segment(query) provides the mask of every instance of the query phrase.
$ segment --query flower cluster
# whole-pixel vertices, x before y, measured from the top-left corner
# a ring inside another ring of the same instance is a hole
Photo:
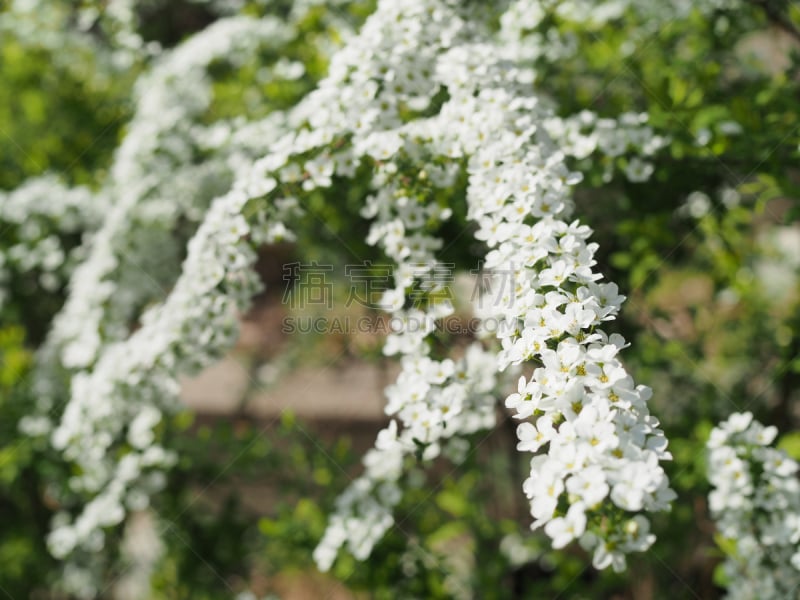
[[[52,60],[60,67],[74,71],[82,68],[81,61],[75,60],[76,54],[89,55],[102,67],[98,73],[82,73],[83,76],[95,77],[100,81],[105,81],[115,73],[121,73],[163,52],[161,44],[155,41],[146,41],[140,31],[140,4],[133,0],[82,0],[79,4],[56,3],[45,0],[12,0],[0,13],[0,31],[9,33],[24,43],[47,49],[51,54]],[[244,2],[231,2],[227,0],[191,0],[197,4],[204,4],[207,11],[218,16],[229,16],[244,8]],[[306,14],[299,11],[295,8],[295,14]]]
[[[626,177],[631,182],[648,181],[654,170],[654,165],[646,160],[667,144],[668,140],[658,135],[647,124],[647,114],[626,113],[615,119],[607,118],[599,118],[597,114],[590,111],[582,111],[578,114],[565,118],[552,116],[544,121],[543,126],[565,155],[581,160],[596,152],[607,158],[604,162],[604,180],[609,181],[612,177],[615,166],[621,166]]]
[[[708,477],[714,488],[709,495],[709,507],[720,533],[731,548],[723,567],[728,589],[728,598],[732,600],[771,599],[796,597],[800,584],[800,482],[798,478],[798,464],[784,452],[770,446],[778,435],[775,426],[765,426],[755,420],[750,412],[733,414],[712,431],[708,444]]]
[[[80,474],[70,481],[73,490],[95,496],[73,521],[66,513],[59,514],[47,543],[55,556],[67,556],[76,546],[89,550],[102,547],[103,528],[123,522],[126,507],[141,509],[147,507],[149,494],[164,481],[159,470],[167,468],[175,461],[174,454],[157,444],[155,430],[162,420],[162,412],[178,407],[179,374],[193,372],[211,362],[234,343],[238,329],[237,317],[260,286],[252,267],[256,256],[251,245],[273,241],[271,232],[277,220],[291,217],[296,205],[284,200],[260,211],[252,227],[241,214],[251,198],[237,185],[228,194],[216,199],[190,244],[181,275],[165,302],[146,311],[141,318],[141,327],[125,341],[108,344],[92,371],[77,373],[72,379],[71,398],[52,437],[52,444],[80,468]],[[119,459],[112,451],[121,441],[131,449]],[[273,191],[265,181],[262,194]]]
[[[127,30],[122,36],[131,39],[131,13],[125,5],[131,5],[127,0],[110,2],[115,5],[109,12],[100,11],[98,6],[85,5],[81,11],[66,3],[55,3],[44,0],[13,0],[0,10],[0,32],[27,45],[45,49],[49,52],[56,67],[78,74],[79,70],[84,69],[83,61],[75,58],[88,58],[98,70],[79,71],[81,76],[88,77],[97,82],[108,82],[108,78],[130,66],[140,58],[139,51],[141,44],[114,47],[113,35],[94,35],[89,31],[94,25],[104,33],[111,33],[110,28],[120,32]],[[113,51],[109,53],[104,51],[102,39],[110,41]],[[126,23],[120,22],[120,16]]]
[[[15,274],[38,273],[38,283],[44,290],[55,291],[64,283],[79,257],[73,248],[65,242],[64,236],[70,235],[74,236],[96,229],[101,221],[100,205],[91,191],[84,187],[67,188],[56,177],[48,175],[29,180],[11,193],[0,192],[0,227],[4,238],[12,240],[9,246],[0,250],[0,308],[8,292],[3,287]]]
[[[572,208],[567,186],[581,179],[564,166],[564,153],[556,149],[545,124],[554,125],[552,111],[529,92],[530,75],[512,62],[514,55],[471,30],[462,33],[435,65],[435,79],[450,96],[436,116],[426,120],[421,128],[405,125],[380,136],[387,141],[381,160],[401,165],[411,155],[426,178],[438,158],[453,160],[468,157],[469,186],[467,196],[469,215],[479,226],[476,236],[490,247],[485,266],[506,277],[495,276],[501,288],[499,300],[482,313],[499,324],[498,334],[503,346],[493,371],[533,360],[540,365],[528,382],[521,378],[519,390],[506,403],[523,422],[519,428],[519,451],[534,452],[546,447],[547,453],[531,459],[531,476],[524,484],[536,526],[543,526],[557,548],[576,538],[594,554],[594,566],[623,568],[625,553],[646,550],[655,540],[643,511],[666,510],[674,496],[659,462],[670,458],[662,431],[647,409],[648,388],[635,385],[616,356],[625,343],[619,336],[608,336],[597,327],[615,316],[623,299],[614,284],[597,283],[601,276],[592,270],[596,245],[586,242],[591,230],[584,226],[559,220]],[[375,474],[374,455],[368,455],[366,474],[347,490],[317,553],[318,564],[326,569],[335,556],[333,551],[347,539],[357,556],[364,556],[376,539],[363,533],[369,526],[383,530],[391,523],[388,508],[374,499],[375,482],[383,482],[384,473]],[[372,198],[366,214],[378,217],[373,236],[395,260],[437,249],[437,240],[428,236],[409,244],[404,233],[426,219],[425,193],[414,203],[414,194],[390,185],[385,193]],[[387,413],[399,415],[405,432],[420,436],[443,430],[439,390],[431,389],[424,373],[407,370],[408,359],[396,386],[389,387]],[[433,328],[431,324],[404,344],[388,340],[388,352],[415,353]],[[397,436],[394,423],[378,437],[375,453]],[[394,307],[398,311],[408,296],[410,279],[396,289]],[[370,497],[369,520],[352,518],[353,506],[363,507],[364,497]],[[391,475],[396,480],[401,463],[396,452]],[[432,322],[438,315],[432,310],[415,316]],[[433,361],[435,371],[446,374],[445,362]],[[438,441],[436,436],[412,438],[423,442]],[[635,139],[634,128],[622,134]]]
[[[223,57],[235,64],[247,60],[263,44],[278,45],[286,42],[290,34],[278,20],[234,17],[216,22],[163,58],[148,75],[139,81],[137,110],[111,168],[110,181],[101,194],[109,208],[102,226],[91,241],[87,259],[80,265],[70,283],[70,294],[64,308],[54,322],[48,343],[60,352],[60,363],[69,368],[85,368],[93,363],[105,342],[124,338],[128,332],[128,324],[142,306],[160,296],[176,275],[175,270],[183,241],[174,234],[175,225],[183,218],[195,223],[201,219],[213,197],[224,192],[231,183],[231,169],[242,162],[241,156],[251,150],[245,143],[231,149],[222,141],[211,159],[198,162],[197,158],[208,138],[205,127],[197,123],[213,101],[212,82],[206,71],[212,61]]]
[[[530,476],[523,484],[534,520],[559,548],[576,539],[594,555],[594,566],[622,568],[625,554],[646,549],[654,541],[645,512],[666,509],[673,496],[660,462],[669,458],[663,433],[647,408],[650,389],[636,385],[619,360],[625,341],[600,329],[617,314],[624,297],[596,271],[590,228],[572,220],[570,189],[581,177],[567,167],[566,158],[584,159],[597,149],[610,157],[653,154],[663,143],[637,115],[609,121],[588,113],[561,119],[540,89],[531,61],[547,53],[537,52],[509,40],[528,38],[528,25],[515,27],[531,2],[513,2],[498,31],[457,0],[382,0],[359,32],[331,57],[328,76],[294,108],[254,122],[204,122],[214,98],[208,66],[222,58],[239,65],[263,46],[281,47],[294,33],[275,19],[224,18],[159,59],[137,87],[137,111],[96,202],[108,214],[88,245],[88,257],[72,277],[69,297],[39,358],[39,412],[21,424],[31,434],[49,433],[52,445],[77,467],[48,541],[52,553],[63,558],[76,550],[95,551],[103,544],[104,529],[122,523],[128,510],[143,510],[176,456],[159,442],[165,415],[178,407],[178,377],[211,363],[235,342],[238,316],[259,286],[252,268],[257,245],[291,238],[290,221],[300,215],[305,196],[370,166],[372,191],[361,213],[373,221],[368,239],[396,263],[394,286],[382,299],[398,328],[386,339],[385,354],[401,356],[402,373],[387,391],[389,423],[364,459],[365,472],[342,495],[314,557],[321,568],[329,568],[343,544],[363,559],[393,522],[392,512],[401,498],[403,476],[415,457],[428,462],[441,454],[458,462],[469,448],[466,436],[495,426],[499,374],[528,369],[505,404],[518,420],[519,452],[532,454]],[[495,324],[496,338],[448,355],[431,344],[436,321],[453,312],[435,278],[444,241],[436,235],[457,200],[443,197],[467,178],[466,211],[486,249],[485,265],[492,283],[478,310]],[[60,392],[58,375],[69,370],[68,403],[54,429],[46,418]],[[648,177],[653,168],[631,156],[625,171],[632,181]],[[176,229],[187,221],[193,233],[187,244]],[[297,69],[283,67],[269,72],[294,77]],[[185,244],[187,258],[177,268]]]
[[[493,317],[503,348],[499,356],[499,367],[532,363],[537,367],[529,377],[520,378],[518,392],[507,397],[506,404],[522,422],[518,426],[519,451],[539,453],[531,459],[531,474],[523,487],[531,502],[534,527],[543,526],[557,548],[575,539],[594,554],[594,566],[624,568],[624,554],[648,548],[654,540],[642,511],[666,510],[674,496],[659,462],[670,458],[662,431],[646,407],[650,389],[635,385],[616,356],[625,343],[619,336],[608,336],[598,327],[615,316],[623,299],[614,283],[598,283],[602,276],[593,270],[596,245],[588,242],[589,227],[563,220],[570,212],[569,185],[580,179],[564,167],[564,154],[557,150],[535,119],[544,117],[535,102],[510,95],[518,85],[511,73],[498,72],[498,86],[490,100],[474,112],[474,123],[490,123],[495,134],[478,148],[470,158],[469,212],[479,225],[477,236],[489,246],[485,267],[494,273],[495,296],[483,308],[484,317]]]
[[[140,85],[139,109],[112,167],[110,182],[93,203],[98,210],[111,206],[101,228],[89,239],[89,255],[72,276],[68,301],[55,321],[39,360],[37,411],[22,420],[20,427],[34,436],[51,431],[50,412],[57,407],[59,366],[94,369],[78,372],[71,378],[68,404],[52,436],[53,445],[81,467],[81,475],[73,479],[63,501],[68,508],[73,492],[93,497],[73,521],[66,512],[57,517],[49,543],[54,555],[65,556],[78,546],[90,550],[102,544],[102,528],[122,522],[126,507],[141,508],[163,483],[162,470],[174,463],[174,455],[159,445],[154,430],[160,425],[163,409],[173,410],[177,404],[178,375],[208,363],[234,342],[237,329],[236,315],[259,287],[250,267],[256,255],[249,245],[274,240],[276,230],[286,233],[281,220],[297,210],[292,200],[279,201],[254,215],[254,231],[239,212],[253,195],[236,186],[208,210],[209,198],[227,186],[233,171],[251,168],[253,152],[260,152],[273,136],[279,135],[280,117],[269,116],[260,123],[233,124],[220,135],[220,122],[203,128],[195,123],[211,102],[211,82],[204,69],[218,57],[240,62],[264,43],[284,44],[289,33],[277,20],[236,18],[219,21],[164,58]],[[139,317],[140,328],[130,337],[126,328],[139,307],[161,295],[177,265],[179,245],[171,230],[180,218],[204,221],[188,247],[189,255],[168,300]],[[197,150],[214,147],[213,159],[195,165]],[[111,450],[122,442],[133,449],[119,459]],[[262,182],[260,195],[271,190]],[[160,264],[166,265],[167,272],[159,275]]]
[[[493,356],[475,345],[459,360],[431,358],[427,340],[433,332],[435,320],[453,312],[449,302],[435,298],[439,290],[435,275],[438,264],[434,253],[443,245],[431,232],[451,211],[434,201],[435,190],[452,186],[458,173],[458,163],[438,160],[448,154],[431,146],[431,132],[444,133],[446,126],[437,116],[406,121],[400,116],[404,104],[416,111],[425,111],[441,87],[419,75],[433,72],[444,50],[465,35],[466,23],[455,9],[455,2],[382,2],[357,37],[334,58],[330,74],[309,101],[315,109],[307,121],[314,135],[349,136],[351,144],[341,147],[338,160],[327,156],[327,169],[321,155],[303,166],[313,182],[317,173],[347,173],[343,167],[367,161],[374,166],[374,194],[368,197],[362,215],[374,219],[367,241],[380,246],[395,263],[395,287],[384,295],[383,305],[401,326],[388,337],[384,353],[402,355],[402,370],[396,383],[387,390],[389,401],[385,412],[397,418],[379,434],[375,447],[364,457],[365,472],[342,493],[328,528],[314,555],[319,567],[327,570],[344,543],[358,558],[366,558],[393,521],[392,510],[402,495],[399,485],[407,458],[423,447],[422,460],[432,460],[442,451],[448,455],[463,453],[466,445],[457,437],[492,427],[495,422],[493,388],[496,368]],[[393,85],[380,86],[387,78]],[[329,96],[337,89],[336,100]]]
[[[319,569],[328,570],[335,559],[339,548],[345,544],[357,559],[364,560],[369,556],[374,546],[394,523],[392,511],[402,497],[400,482],[407,466],[405,460],[423,448],[420,459],[431,460],[441,453],[456,462],[461,462],[469,447],[462,436],[491,428],[495,422],[495,401],[491,391],[495,384],[494,356],[473,344],[462,359],[438,361],[427,358],[407,357],[403,359],[403,368],[396,383],[389,387],[387,413],[396,416],[403,425],[401,431],[395,419],[379,433],[374,447],[364,457],[365,472],[350,484],[337,501],[335,513],[331,516],[325,534],[315,550],[314,559]]]
[[[85,369],[71,376],[69,401],[50,439],[55,448],[78,466],[81,474],[70,479],[70,492],[59,498],[67,509],[75,505],[75,495],[92,498],[74,517],[67,510],[57,515],[48,542],[52,554],[64,558],[78,549],[91,552],[102,546],[105,528],[122,523],[127,510],[141,510],[149,504],[149,496],[164,483],[163,472],[175,462],[175,455],[158,443],[164,413],[178,408],[178,377],[206,366],[234,344],[238,330],[238,317],[260,285],[252,267],[257,246],[293,238],[285,222],[302,214],[297,201],[288,191],[301,174],[290,160],[330,141],[331,137],[301,136],[286,130],[286,115],[274,112],[258,122],[196,124],[211,101],[211,84],[205,69],[216,58],[242,62],[263,44],[275,46],[285,43],[293,32],[276,20],[236,17],[220,20],[164,57],[141,84],[138,111],[112,168],[109,194],[118,194],[99,232],[91,239],[90,254],[72,280],[70,297],[55,323],[47,345],[40,354],[39,385],[40,412],[23,420],[22,428],[37,436],[51,430],[46,413],[54,406],[53,365]],[[143,274],[152,279],[154,272],[141,262],[148,254],[164,263],[164,248],[153,245],[154,240],[174,243],[170,230],[180,218],[203,221],[187,245],[188,255],[167,299],[139,315],[139,328],[129,335],[125,324],[145,299],[154,299],[156,294],[121,278]],[[228,181],[235,171],[233,187],[206,207],[208,197]],[[197,148],[211,153],[212,159],[199,164],[193,159]],[[268,147],[272,152],[256,162],[250,158]],[[313,190],[314,181],[303,182],[304,191]],[[323,177],[315,182],[322,186],[331,182]],[[281,180],[269,176],[271,165]]]

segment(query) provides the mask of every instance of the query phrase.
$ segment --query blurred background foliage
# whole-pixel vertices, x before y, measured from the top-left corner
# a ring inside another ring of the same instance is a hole
[[[565,116],[588,109],[610,118],[627,111],[648,113],[650,126],[671,141],[655,158],[655,175],[643,184],[604,176],[610,165],[623,169],[629,157],[592,156],[573,165],[586,175],[576,194],[577,215],[594,229],[601,269],[629,298],[616,327],[633,344],[625,359],[636,379],[655,388],[651,411],[662,419],[675,459],[668,470],[680,497],[671,513],[654,519],[658,541],[651,551],[633,559],[627,574],[595,573],[579,549],[552,552],[538,535],[530,534],[520,485],[522,471],[509,422],[489,436],[475,436],[467,461],[457,467],[444,461],[429,472],[413,471],[395,526],[365,564],[344,555],[327,577],[316,573],[310,558],[337,493],[359,472],[357,458],[371,442],[371,431],[358,435],[329,423],[302,423],[288,414],[267,424],[239,414],[223,419],[180,414],[165,433],[182,458],[153,507],[164,542],[151,574],[154,598],[307,597],[350,598],[627,598],[718,597],[725,583],[716,568],[726,547],[716,544],[706,505],[704,445],[712,424],[734,411],[749,410],[781,430],[783,447],[800,459],[800,239],[798,191],[800,7],[768,0],[702,16],[699,11],[657,27],[632,9],[610,26],[591,28],[551,16],[554,29],[578,49],[571,56],[537,64],[540,84]],[[11,190],[30,177],[52,171],[70,183],[99,188],[132,112],[131,91],[147,60],[111,71],[87,45],[59,49],[5,32],[0,37],[0,190]],[[27,379],[35,340],[59,304],[48,299],[36,314],[36,325],[24,320],[30,296],[10,298],[0,329],[0,587],[11,598],[55,598],[66,575],[46,551],[43,540],[52,511],[46,488],[63,466],[48,449],[36,447],[16,430],[32,394]],[[303,33],[282,57],[266,55],[238,69],[214,68],[215,102],[209,121],[244,114],[251,119],[295,103],[325,74],[326,58],[309,38],[337,37],[320,5],[300,25]],[[270,251],[285,260],[349,262],[384,259],[363,241],[369,225],[357,215],[367,188],[364,176],[308,196],[297,244],[266,250],[261,269],[268,288],[257,307],[279,302],[281,279]],[[139,6],[142,38],[168,48],[215,19],[214,14],[197,2],[147,2]],[[381,361],[377,343],[309,335],[285,339],[264,357],[294,363],[345,348],[348,359]],[[455,215],[442,234],[451,242],[443,257],[465,270],[474,268],[477,251],[467,232],[461,186],[447,193]],[[304,76],[279,84],[262,82],[260,68],[281,58],[303,63]],[[137,571],[120,541],[104,566],[109,584]],[[337,6],[354,25],[364,20],[372,2]],[[243,11],[259,15],[262,4],[251,1]],[[288,12],[290,1],[270,10]],[[11,243],[0,229],[0,246]]]

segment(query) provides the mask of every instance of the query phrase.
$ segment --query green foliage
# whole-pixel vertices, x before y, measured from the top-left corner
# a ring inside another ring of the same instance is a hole
[[[539,79],[565,116],[588,108],[611,118],[627,111],[648,113],[650,126],[672,141],[655,159],[656,173],[646,184],[604,179],[607,167],[623,168],[628,157],[590,159],[574,165],[586,176],[576,196],[577,215],[594,228],[602,270],[630,297],[620,321],[614,325],[637,349],[626,356],[634,376],[655,388],[652,413],[661,416],[675,459],[668,472],[679,496],[673,511],[654,520],[658,544],[624,575],[592,572],[580,548],[554,552],[534,533],[522,535],[530,521],[519,485],[526,467],[507,446],[514,432],[501,431],[505,444],[472,440],[474,452],[457,468],[442,460],[427,477],[412,469],[395,525],[366,563],[342,555],[331,574],[346,588],[373,598],[685,597],[687,585],[703,597],[716,597],[727,579],[716,563],[732,544],[713,534],[706,506],[705,443],[713,423],[734,410],[751,410],[782,428],[780,447],[800,460],[800,423],[794,410],[800,388],[800,280],[791,258],[774,243],[780,227],[797,224],[798,170],[800,80],[796,55],[780,70],[752,58],[743,40],[773,35],[765,15],[755,4],[734,15],[718,14],[708,20],[697,13],[643,36],[648,26],[634,13],[601,30],[588,31],[551,15],[561,34],[577,36],[578,53],[552,64],[539,64]],[[287,418],[268,426],[243,419],[199,424],[183,413],[170,424],[166,439],[182,458],[153,507],[164,525],[165,553],[153,577],[157,598],[224,598],[248,588],[274,592],[295,578],[309,578],[324,592],[334,581],[315,573],[310,558],[338,494],[359,470],[348,439],[325,434],[324,427]],[[142,65],[117,78],[95,77],[101,68],[90,54],[76,56],[69,69],[45,48],[28,47],[13,36],[0,37],[0,189],[11,189],[30,176],[51,170],[72,182],[100,186],[131,111],[131,86]],[[25,378],[32,360],[21,328],[0,328],[0,588],[15,599],[58,580],[60,570],[43,545],[54,507],[47,493],[47,481],[63,479],[60,462],[18,432],[18,424],[32,398]],[[304,199],[305,220],[289,253],[297,260],[343,263],[385,259],[363,241],[369,225],[358,215],[368,188],[365,165],[353,182],[338,181]],[[245,113],[252,117],[294,104],[325,74],[326,60],[311,44],[294,43],[282,58],[302,63],[306,73],[296,80],[267,81],[259,64],[215,65],[215,101],[209,121]],[[462,200],[464,180],[454,189],[437,192],[455,211],[441,235],[451,241],[442,258],[464,270],[476,267]],[[172,45],[210,18],[201,11],[165,26],[154,12],[144,22],[145,38]],[[321,7],[300,24],[302,39],[330,35]],[[688,195],[700,191],[709,197],[709,207],[693,215],[685,206]],[[347,18],[363,22],[372,2],[351,5]],[[45,324],[57,308],[48,299],[36,319]],[[768,267],[785,266],[777,286],[768,280]],[[516,563],[505,549],[511,540],[517,542]],[[791,5],[786,15],[798,23],[800,8]],[[30,324],[27,339],[39,336]],[[264,55],[265,64],[280,57]]]
[[[0,189],[13,189],[28,177],[51,171],[74,183],[94,184],[109,164],[114,149],[118,144],[120,131],[131,114],[130,90],[137,71],[133,69],[124,75],[111,78],[97,77],[94,72],[102,69],[91,55],[72,57],[79,68],[68,68],[46,48],[31,47],[12,36],[3,35],[0,39]]]
[[[17,433],[17,425],[28,405],[29,397],[25,392],[24,379],[31,365],[31,353],[23,346],[24,333],[19,327],[0,328],[0,413],[4,416],[0,425],[0,513],[3,519],[2,533],[0,537],[0,560],[4,566],[0,573],[0,588],[13,597],[25,597],[30,590],[31,582],[45,582],[55,563],[44,547],[44,538],[49,522],[49,512],[43,492],[50,467],[30,439]]]

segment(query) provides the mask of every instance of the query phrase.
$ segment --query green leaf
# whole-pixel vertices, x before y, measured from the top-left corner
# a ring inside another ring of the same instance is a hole
[[[800,460],[800,431],[796,431],[785,434],[781,437],[777,446],[779,449],[783,450],[792,458],[796,460]]]
[[[725,588],[727,588],[730,583],[724,569],[724,564],[720,562],[715,568],[713,572],[713,582],[718,586]]]
[[[714,533],[714,540],[717,545],[722,551],[725,555],[730,556],[735,556],[737,552],[736,551],[736,540],[722,536],[720,533]]]
[[[445,490],[436,495],[435,501],[437,505],[443,510],[457,517],[463,516],[468,512],[469,506],[466,497],[453,490]]]
[[[467,531],[467,525],[462,521],[450,521],[441,526],[428,536],[427,541],[429,546],[433,547],[445,543],[454,538],[464,535]]]

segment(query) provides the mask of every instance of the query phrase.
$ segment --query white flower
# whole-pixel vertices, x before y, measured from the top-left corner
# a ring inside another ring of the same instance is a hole
[[[774,440],[777,432],[774,427],[764,427],[747,412],[733,414],[712,431],[708,444],[709,456],[708,476],[714,488],[709,495],[709,506],[721,535],[735,543],[735,553],[727,557],[725,564],[726,573],[730,581],[729,590],[747,589],[757,586],[764,591],[762,597],[791,597],[800,585],[797,545],[800,540],[800,483],[796,480],[797,464],[782,451],[766,446]]]
[[[650,163],[644,162],[636,156],[628,161],[625,171],[626,176],[630,182],[643,182],[648,180],[654,172],[654,166]]]
[[[579,471],[567,479],[566,486],[568,493],[576,496],[587,508],[592,508],[605,499],[609,492],[609,487],[606,481],[606,477],[602,468],[596,465],[593,465]]]
[[[517,450],[534,452],[542,446],[550,441],[557,433],[552,424],[552,419],[546,415],[538,419],[535,426],[528,422],[524,422],[519,425],[517,429],[517,436],[520,441],[517,445]]]
[[[564,517],[557,517],[548,522],[545,527],[545,533],[553,539],[552,544],[554,548],[561,548],[567,545],[571,541],[580,537],[584,533],[586,526],[586,522],[585,507],[580,503],[574,503],[570,507]]]

